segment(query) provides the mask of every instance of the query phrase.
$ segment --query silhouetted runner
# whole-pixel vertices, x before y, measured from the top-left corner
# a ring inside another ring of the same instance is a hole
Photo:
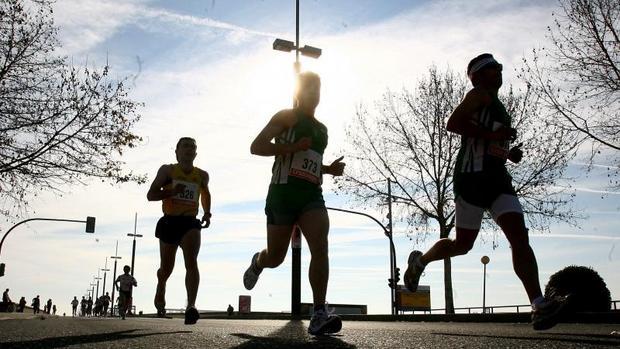
[[[115,286],[119,294],[119,314],[123,320],[126,318],[127,309],[131,301],[132,297],[132,291],[134,286],[137,286],[137,281],[130,273],[131,268],[127,264],[123,268],[124,274],[119,275],[115,281]]]
[[[515,141],[518,132],[511,125],[511,117],[498,98],[498,91],[502,84],[502,65],[497,62],[491,54],[481,54],[468,64],[467,73],[474,87],[456,108],[447,122],[447,130],[461,135],[461,145],[455,166],[454,179],[456,239],[445,238],[438,241],[425,253],[418,251],[411,252],[408,259],[408,267],[404,275],[404,281],[407,288],[412,291],[416,291],[424,268],[429,262],[465,254],[472,248],[480,229],[484,211],[488,212],[503,231],[511,246],[514,270],[522,282],[532,305],[532,321],[534,329],[541,330],[553,327],[558,322],[558,317],[566,303],[565,299],[544,299],[539,283],[538,268],[534,253],[529,243],[528,230],[525,225],[522,208],[512,184],[512,179],[505,166],[507,159],[517,164],[521,161],[523,154],[520,148],[521,144],[511,147],[511,142]]]
[[[200,229],[210,226],[211,212],[211,196],[208,188],[209,176],[207,172],[193,165],[197,147],[194,138],[184,137],[178,141],[175,151],[177,163],[161,166],[148,192],[147,197],[149,201],[162,201],[162,207],[164,215],[157,223],[156,234],[160,241],[160,267],[157,272],[158,282],[154,302],[159,317],[165,316],[165,295],[166,283],[174,268],[175,258],[178,247],[182,249],[184,257],[186,272],[185,282],[188,302],[185,314],[185,324],[195,324],[199,317],[195,304],[200,278],[197,259],[201,243],[201,236]],[[201,203],[204,214],[200,222],[196,217]]]
[[[315,111],[320,99],[320,78],[316,73],[306,72],[299,75],[299,84],[296,93],[297,107],[277,112],[258,135],[251,145],[251,153],[260,156],[275,156],[271,182],[267,196],[265,210],[267,218],[267,248],[253,255],[250,266],[246,271],[243,278],[244,285],[249,291],[254,287],[263,268],[275,268],[281,264],[286,256],[294,227],[299,226],[306,239],[312,256],[309,269],[309,279],[313,293],[314,309],[308,332],[314,335],[338,332],[341,328],[341,321],[339,317],[329,313],[325,303],[329,274],[328,245],[329,218],[323,198],[321,185],[323,174],[341,176],[345,165],[340,157],[328,166],[323,165],[323,154],[328,142],[327,128],[315,118]]]

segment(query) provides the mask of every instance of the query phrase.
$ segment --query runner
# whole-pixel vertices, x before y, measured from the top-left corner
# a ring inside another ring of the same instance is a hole
[[[309,269],[309,279],[313,293],[314,309],[308,330],[309,334],[316,335],[339,332],[342,323],[338,316],[330,314],[325,303],[329,275],[328,242],[329,220],[323,199],[321,186],[323,174],[342,175],[345,164],[341,162],[342,156],[328,166],[322,165],[323,154],[327,144],[327,128],[315,118],[315,111],[320,99],[320,78],[316,73],[306,72],[299,75],[299,86],[296,92],[297,108],[278,111],[251,144],[251,153],[260,156],[275,156],[272,179],[267,196],[265,210],[267,218],[267,248],[255,254],[243,278],[244,285],[249,291],[254,287],[263,268],[275,268],[282,263],[286,255],[294,227],[299,226],[306,239],[312,256]]]
[[[77,315],[77,308],[79,304],[79,301],[78,301],[76,296],[73,297],[75,298],[71,301],[72,309],[72,317],[78,316]]]
[[[165,295],[166,283],[173,270],[174,266],[176,253],[179,245],[183,251],[186,271],[185,282],[188,302],[185,314],[185,324],[195,324],[200,316],[195,304],[200,278],[197,259],[201,243],[201,236],[200,229],[210,226],[211,212],[211,197],[208,187],[209,177],[208,173],[193,165],[197,147],[194,139],[187,137],[183,137],[177,143],[175,152],[178,163],[161,166],[146,196],[149,201],[163,201],[162,206],[164,216],[158,221],[155,235],[160,239],[160,267],[157,272],[158,282],[154,302],[159,317],[165,317]],[[199,201],[202,206],[204,213],[201,221],[196,219],[199,209]]]
[[[565,299],[545,299],[542,294],[538,277],[538,268],[535,255],[529,243],[528,230],[525,225],[523,212],[505,164],[507,160],[516,163],[521,161],[523,154],[520,148],[521,144],[510,147],[510,143],[515,141],[518,132],[511,126],[511,119],[497,95],[502,83],[502,65],[497,62],[491,54],[482,54],[471,61],[468,66],[467,73],[474,87],[452,113],[447,123],[447,130],[462,135],[461,147],[458,153],[454,176],[455,212],[456,239],[445,238],[438,241],[425,253],[414,250],[409,256],[407,269],[404,275],[404,281],[407,288],[412,291],[416,291],[424,268],[429,262],[465,254],[472,248],[480,229],[484,211],[488,211],[505,234],[511,246],[514,271],[522,282],[532,305],[532,322],[534,330],[544,330],[552,327],[557,323],[559,315],[566,303]]]
[[[134,286],[137,286],[137,281],[130,273],[131,268],[127,264],[123,268],[124,273],[118,276],[115,282],[115,286],[119,294],[119,313],[122,319],[125,320],[127,308],[132,297],[132,290]]]

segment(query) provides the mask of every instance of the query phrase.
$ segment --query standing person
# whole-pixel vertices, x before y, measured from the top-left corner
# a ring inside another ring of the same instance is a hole
[[[106,316],[111,299],[109,295],[109,292],[106,292],[102,299],[103,311],[103,316]]]
[[[498,91],[502,84],[502,65],[495,60],[492,55],[487,53],[474,58],[468,65],[467,72],[474,88],[467,93],[464,99],[456,108],[447,122],[447,130],[461,135],[461,145],[455,166],[454,183],[456,239],[445,238],[438,241],[425,253],[413,250],[408,257],[408,267],[404,275],[404,281],[407,288],[412,291],[416,291],[420,277],[426,265],[430,262],[465,254],[472,248],[480,229],[483,214],[486,210],[503,231],[511,246],[513,266],[524,287],[532,306],[532,322],[534,330],[543,330],[553,327],[557,322],[567,299],[544,299],[539,282],[537,260],[529,243],[528,230],[525,225],[523,212],[505,164],[507,160],[519,164],[523,155],[519,145],[510,147],[510,143],[515,141],[518,132],[511,126],[511,118],[498,98]]]
[[[160,239],[160,267],[157,272],[158,282],[154,302],[159,317],[165,316],[165,297],[166,283],[174,268],[175,258],[178,247],[182,249],[185,263],[186,273],[185,282],[188,302],[185,314],[185,324],[195,324],[199,317],[195,304],[200,278],[197,259],[201,243],[200,225],[204,222],[204,229],[210,225],[211,213],[211,196],[208,188],[209,176],[207,172],[193,165],[196,154],[197,145],[194,139],[187,137],[182,137],[177,143],[175,151],[177,163],[161,166],[147,194],[147,200],[152,201],[162,201],[163,217],[158,221],[155,235]],[[196,219],[199,209],[199,201],[204,212],[201,221]]]
[[[78,301],[76,296],[73,297],[75,298],[71,301],[72,309],[72,315],[73,317],[77,316],[77,308],[79,304],[79,301]]]
[[[26,298],[22,296],[19,302],[18,310],[16,311],[24,313],[23,312],[27,303],[28,302],[24,299]]]
[[[137,281],[130,273],[131,268],[127,264],[123,268],[124,273],[118,276],[115,282],[115,286],[119,294],[119,313],[123,320],[125,319],[127,309],[131,301],[132,295],[132,290],[134,286],[137,286]]]
[[[9,295],[9,288],[8,288],[3,292],[2,297],[2,303],[6,304],[11,303],[12,303],[11,299]]]
[[[85,297],[86,296],[83,296],[81,302],[80,300],[81,314],[80,316],[85,317],[87,314],[86,309],[87,311],[87,306],[88,302]]]
[[[89,318],[92,315],[93,303],[92,295],[91,297],[90,295],[87,301],[86,314]]]
[[[263,268],[275,268],[282,263],[287,253],[291,235],[295,226],[299,226],[307,241],[311,254],[309,278],[313,294],[314,310],[308,330],[311,335],[339,332],[342,323],[338,316],[329,314],[325,303],[329,274],[328,245],[329,220],[322,193],[322,174],[341,176],[345,165],[341,157],[328,166],[322,165],[323,155],[328,139],[327,128],[315,118],[315,111],[320,99],[320,78],[316,73],[306,72],[299,75],[298,87],[296,93],[297,107],[278,111],[257,136],[251,146],[251,153],[260,156],[275,156],[272,177],[266,200],[265,211],[267,218],[267,248],[253,255],[250,265],[243,277],[244,287],[250,291],[255,285]]]
[[[38,314],[40,311],[40,297],[38,294],[32,301],[33,312],[34,314]]]

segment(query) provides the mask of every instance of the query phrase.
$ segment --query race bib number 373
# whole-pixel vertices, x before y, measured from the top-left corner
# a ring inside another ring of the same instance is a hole
[[[313,150],[309,149],[310,150],[296,152],[293,157],[289,175],[303,179],[313,183],[319,184],[320,182],[322,159],[322,155]]]

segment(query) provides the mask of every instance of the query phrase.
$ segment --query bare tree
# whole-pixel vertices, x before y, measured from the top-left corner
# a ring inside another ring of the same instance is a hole
[[[124,149],[133,147],[141,138],[130,131],[139,118],[135,110],[139,104],[129,99],[122,81],[116,82],[109,79],[107,65],[101,69],[78,68],[72,65],[66,57],[58,56],[55,52],[60,45],[53,21],[51,3],[45,0],[37,1],[5,0],[0,3],[0,197],[3,202],[2,215],[27,209],[29,196],[43,190],[59,191],[61,185],[79,183],[90,177],[99,178],[103,181],[120,182],[132,181],[142,183],[145,177],[122,170],[123,163],[115,157],[122,155]]]
[[[395,183],[393,193],[394,217],[406,223],[408,236],[417,243],[427,238],[430,230],[438,230],[440,238],[447,238],[454,227],[454,198],[452,189],[454,168],[460,141],[459,136],[446,131],[446,123],[449,116],[464,96],[468,83],[461,77],[455,76],[452,71],[438,72],[435,67],[431,67],[426,77],[419,81],[413,92],[405,90],[399,93],[387,92],[372,112],[362,106],[358,108],[354,121],[347,129],[348,146],[344,152],[350,160],[345,175],[337,180],[339,189],[352,196],[356,204],[375,205],[385,209],[388,198],[385,180],[389,178]],[[538,106],[531,93],[514,94],[512,90],[504,97],[507,110],[513,116],[513,124],[520,132],[518,142],[523,142],[524,158],[520,164],[509,169],[514,177],[515,188],[521,199],[529,224],[536,228],[546,229],[553,219],[573,223],[577,217],[567,204],[572,197],[564,194],[565,188],[554,185],[562,179],[567,162],[573,157],[577,143],[570,133],[545,122],[536,117]],[[444,259],[445,304],[447,312],[454,312],[450,259]],[[485,222],[484,229],[491,229],[496,233],[495,226]]]
[[[548,37],[551,42],[550,47],[534,50],[531,58],[524,59],[525,64],[522,75],[540,99],[544,108],[548,111],[550,120],[555,120],[557,125],[580,134],[583,140],[592,141],[595,150],[620,150],[620,3],[616,0],[559,0],[560,9],[558,13],[553,13],[554,23],[548,29]],[[620,160],[615,154],[615,162]]]

